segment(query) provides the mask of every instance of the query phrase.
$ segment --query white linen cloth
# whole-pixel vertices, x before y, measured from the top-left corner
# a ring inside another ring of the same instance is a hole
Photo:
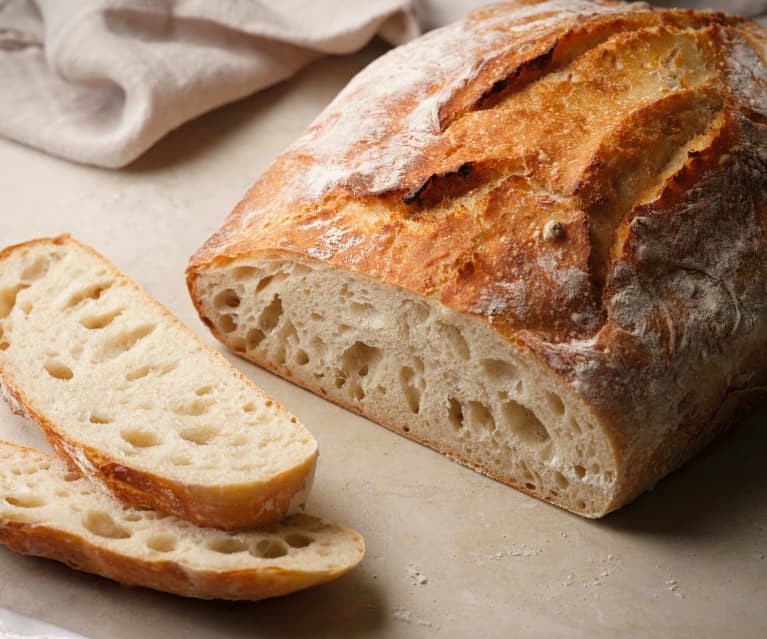
[[[121,167],[133,160],[174,127],[198,115],[284,79],[323,54],[342,54],[357,50],[377,34],[396,45],[418,35],[419,29],[408,0],[80,0],[0,0],[0,135],[69,159],[106,167]]]
[[[353,52],[377,34],[395,45],[416,37],[420,30],[441,26],[489,0],[0,0],[0,135],[74,161],[114,168],[130,163],[170,130],[202,113],[287,78],[318,56]],[[752,16],[767,12],[767,0],[661,0],[657,4],[720,9]]]

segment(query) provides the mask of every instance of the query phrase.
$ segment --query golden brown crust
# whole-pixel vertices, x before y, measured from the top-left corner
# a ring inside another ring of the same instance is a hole
[[[283,518],[291,511],[297,497],[310,488],[317,456],[316,452],[302,463],[273,477],[268,484],[245,484],[225,489],[221,487],[179,483],[161,475],[141,469],[132,468],[113,458],[105,451],[97,450],[67,436],[29,401],[24,392],[0,368],[0,395],[14,412],[37,423],[51,446],[59,455],[70,462],[79,472],[100,483],[119,498],[138,507],[155,509],[201,525],[228,529],[268,524]],[[54,238],[40,238],[0,250],[0,260],[16,251],[39,245],[51,244],[58,245],[74,244],[100,259],[127,285],[147,298],[156,309],[180,331],[191,333],[177,318],[89,246],[79,243],[67,234]],[[230,372],[246,384],[254,394],[264,397],[263,392],[238,370],[231,366]],[[200,351],[219,357],[211,347],[199,340]],[[267,399],[280,411],[287,413],[286,409],[273,400]]]
[[[353,80],[294,146],[278,158],[190,263],[187,280],[194,300],[196,278],[204,271],[241,256],[279,251],[298,254],[408,290],[478,318],[543,361],[605,425],[625,472],[619,477],[612,507],[620,506],[701,448],[720,428],[713,416],[731,393],[760,385],[766,369],[758,356],[765,347],[766,266],[767,76],[765,29],[719,13],[664,10],[606,0],[597,2],[514,2],[480,10],[463,21],[386,55]],[[450,51],[461,51],[462,60],[454,61]]]
[[[47,558],[63,563],[74,569],[108,578],[128,586],[139,586],[183,596],[205,599],[258,600],[287,594],[333,580],[346,571],[309,573],[292,572],[277,568],[254,571],[187,571],[174,562],[154,561],[119,554],[90,543],[86,540],[43,525],[8,522],[0,527],[0,543],[21,554]]]

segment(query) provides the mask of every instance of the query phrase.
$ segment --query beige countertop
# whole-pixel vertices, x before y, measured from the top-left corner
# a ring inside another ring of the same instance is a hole
[[[18,556],[0,547],[0,605],[97,639],[292,637],[665,637],[765,639],[767,627],[767,405],[631,506],[598,521],[587,521],[515,492],[229,355],[234,364],[297,414],[319,439],[321,458],[309,510],[362,531],[369,553],[359,568],[336,582],[281,599],[255,603],[198,602],[141,589],[129,589],[48,561]],[[67,232],[96,247],[206,339],[212,340],[195,315],[185,289],[183,273],[188,256],[214,231],[247,187],[277,153],[292,141],[355,71],[383,49],[375,44],[356,56],[321,60],[287,83],[210,114],[177,130],[127,170],[107,171],[71,164],[0,140],[0,244]],[[44,446],[34,428],[0,407],[0,437]]]

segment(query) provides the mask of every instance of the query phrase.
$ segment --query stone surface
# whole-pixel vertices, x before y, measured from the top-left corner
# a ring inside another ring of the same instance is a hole
[[[287,383],[231,355],[232,363],[298,415],[319,439],[321,456],[309,510],[362,531],[369,551],[361,566],[337,582],[284,598],[253,604],[191,601],[146,590],[125,588],[49,561],[20,557],[0,547],[0,605],[98,639],[325,637],[534,637],[715,638],[763,639],[767,634],[767,476],[765,463],[767,406],[763,406],[692,462],[630,506],[599,521],[585,520],[524,496]],[[126,170],[107,171],[70,164],[0,140],[0,244],[5,245],[65,231],[97,248],[207,340],[213,341],[194,313],[182,279],[187,257],[206,239],[268,162],[294,139],[351,76],[383,48],[375,43],[358,55],[319,61],[290,81],[181,127]],[[45,445],[33,427],[0,407],[0,437],[31,444]]]

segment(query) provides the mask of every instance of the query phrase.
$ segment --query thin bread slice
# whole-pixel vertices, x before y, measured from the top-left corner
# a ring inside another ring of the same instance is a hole
[[[93,250],[66,236],[21,244],[0,252],[0,386],[14,411],[37,420],[53,448],[88,477],[101,483],[125,503],[170,514],[197,524],[228,528],[249,527],[277,521],[302,507],[311,484],[317,456],[317,443],[308,430],[193,334],[156,301]]]
[[[231,532],[198,527],[185,521],[149,510],[139,510],[125,506],[96,485],[69,469],[64,461],[49,453],[0,441],[0,542],[19,553],[55,559],[79,570],[100,575],[128,585],[141,586],[185,596],[210,599],[256,600],[285,594],[337,578],[358,564],[364,554],[364,541],[356,532],[304,514],[295,514],[278,523],[255,530]]]

